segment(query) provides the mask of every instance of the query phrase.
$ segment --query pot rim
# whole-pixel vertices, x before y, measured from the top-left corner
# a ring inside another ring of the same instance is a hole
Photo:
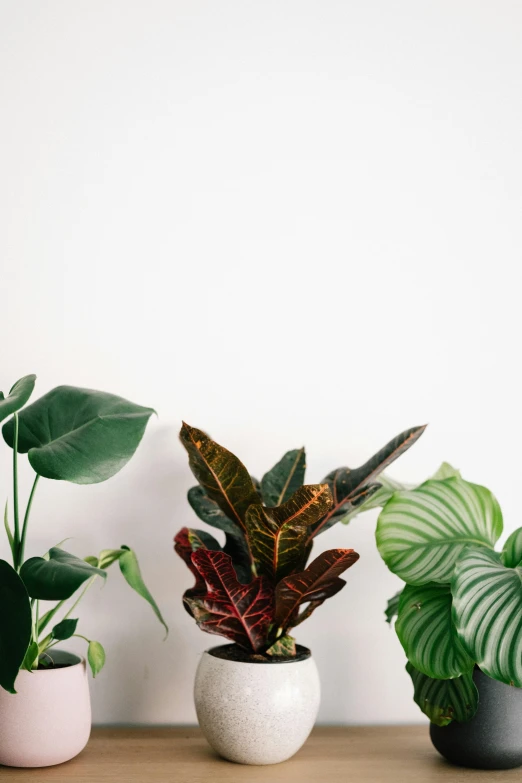
[[[263,665],[294,664],[303,663],[313,659],[311,650],[303,645],[297,645],[301,652],[296,656],[292,658],[273,660],[268,659],[262,660],[232,660],[216,655],[213,651],[235,646],[234,644],[223,644],[214,646],[203,651],[203,655],[208,655],[212,658],[231,664],[250,665]]]
[[[28,673],[32,676],[39,674],[45,674],[51,672],[55,673],[69,671],[79,666],[86,666],[86,658],[66,650],[56,650],[55,655],[58,659],[62,658],[62,661],[58,660],[56,662],[63,664],[57,668],[51,667],[48,668],[36,669]],[[69,662],[67,661],[74,658],[74,661]],[[20,670],[19,675],[21,673],[26,670]],[[64,657],[67,660],[63,660]]]

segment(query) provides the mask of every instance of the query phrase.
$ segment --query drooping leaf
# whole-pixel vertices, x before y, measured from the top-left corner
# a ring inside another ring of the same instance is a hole
[[[38,664],[39,650],[39,646],[37,642],[31,642],[28,647],[22,664],[20,668],[27,671],[31,671],[36,668]]]
[[[329,597],[333,596],[343,588],[346,581],[340,578],[340,574],[355,563],[360,556],[351,549],[332,549],[321,554],[303,571],[287,577],[277,584],[275,596],[276,603],[275,614],[275,623],[277,627],[286,630],[296,625],[304,619],[299,617],[298,611],[302,603],[310,602],[314,609]]]
[[[120,569],[125,579],[131,588],[137,592],[143,599],[149,603],[157,618],[165,629],[167,636],[169,629],[153,597],[144,582],[135,552],[124,545],[120,548],[126,551],[119,557],[119,563]]]
[[[65,640],[70,638],[74,635],[78,623],[78,619],[64,619],[55,626],[53,628],[51,634],[52,638],[58,640]]]
[[[117,549],[107,549],[101,551],[98,558],[94,558],[94,560],[97,560],[97,567],[102,569],[106,569],[115,562],[117,562],[126,550],[121,548]],[[84,559],[89,562],[87,558]]]
[[[11,693],[15,693],[15,681],[19,670],[24,660],[31,638],[32,617],[30,603],[26,588],[16,571],[5,560],[0,560],[0,687]]]
[[[403,590],[399,590],[393,597],[389,599],[387,603],[387,607],[385,611],[386,622],[391,625],[394,619],[398,615],[399,601]]]
[[[487,549],[470,547],[462,553],[456,564],[451,587],[453,598],[453,614],[459,637],[468,653],[477,663],[483,673],[499,681],[522,688],[522,567],[510,568],[503,565],[498,554]]]
[[[473,670],[475,662],[466,652],[460,641],[452,619],[452,599],[449,585],[430,584],[422,586],[406,585],[401,595],[397,620],[395,624],[395,629],[407,656],[413,666],[427,676],[437,679],[454,678]]]
[[[375,484],[370,488],[374,479],[382,472],[395,460],[415,443],[425,430],[426,425],[407,430],[394,438],[361,467],[354,469],[343,467],[333,471],[326,477],[325,482],[329,484],[333,498],[333,505],[325,517],[316,524],[313,529],[314,536],[326,530],[357,507],[365,503],[371,494],[379,489],[380,484]]]
[[[259,497],[248,471],[236,456],[212,440],[203,432],[184,423],[179,436],[189,456],[189,465],[194,475],[204,489],[208,497],[216,502],[226,516],[244,532],[246,511],[251,504],[259,502]]]
[[[291,658],[296,656],[296,646],[295,639],[289,635],[285,635],[276,640],[272,646],[266,651],[266,654],[272,657],[286,657]]]
[[[287,452],[279,462],[268,472],[263,477],[261,483],[261,490],[263,502],[267,506],[279,506],[286,502],[304,483],[306,464],[305,448]]]
[[[24,377],[17,381],[12,387],[6,399],[0,391],[0,422],[23,407],[29,399],[34,389],[36,379],[36,375],[32,374]]]
[[[224,636],[245,649],[256,652],[262,650],[266,643],[269,627],[273,620],[273,592],[265,577],[258,577],[246,586],[238,582],[230,557],[223,553],[200,548],[192,554],[192,562],[206,583],[207,591],[204,596],[184,599],[189,605],[193,615],[201,629],[210,633]]]
[[[305,559],[306,545],[310,526],[326,513],[332,502],[330,491],[327,484],[303,486],[283,505],[272,508],[266,508],[258,503],[250,506],[246,515],[247,535],[258,573],[263,574],[276,581],[303,567]]]
[[[476,713],[479,698],[478,691],[473,681],[472,672],[468,672],[457,678],[451,679],[432,679],[414,668],[409,661],[405,667],[412,680],[414,687],[414,700],[431,722],[439,726],[446,726],[453,720],[464,722],[470,720]]]
[[[87,579],[97,575],[106,578],[106,573],[99,568],[95,568],[83,560],[61,549],[54,547],[49,550],[49,559],[34,557],[26,561],[21,568],[20,575],[31,598],[42,600],[59,601],[70,598]]]
[[[385,506],[378,518],[376,536],[379,552],[390,570],[409,584],[420,585],[432,582],[449,583],[455,563],[464,548],[470,544],[492,548],[502,531],[502,514],[497,501],[490,491],[483,487],[455,477],[439,481],[430,479],[415,490],[395,493]]]
[[[103,646],[98,642],[94,641],[90,641],[88,647],[88,661],[94,678],[103,669],[106,659],[106,655]]]
[[[65,480],[80,484],[97,483],[110,478],[125,466],[137,449],[153,410],[135,404],[112,394],[69,386],[61,386],[52,390],[19,413],[19,435],[18,452],[28,453],[29,461],[36,473],[50,479]],[[3,427],[3,436],[9,446],[13,448],[14,425],[11,419]]]
[[[508,567],[514,568],[522,564],[522,527],[517,529],[509,536],[504,545],[501,557],[503,564]]]

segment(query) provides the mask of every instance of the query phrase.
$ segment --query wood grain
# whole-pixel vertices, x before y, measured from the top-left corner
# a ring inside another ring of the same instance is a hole
[[[36,770],[0,769],[0,781],[9,780],[31,783],[108,783],[114,781],[133,783],[270,783],[429,783],[467,783],[472,780],[487,783],[522,783],[522,770],[495,772],[474,771],[451,767],[442,760],[431,746],[427,726],[403,727],[317,727],[303,749],[290,761],[270,767],[248,767],[230,763],[215,756],[197,728],[169,728],[137,729],[103,728],[95,729],[87,749],[77,758],[61,766]]]

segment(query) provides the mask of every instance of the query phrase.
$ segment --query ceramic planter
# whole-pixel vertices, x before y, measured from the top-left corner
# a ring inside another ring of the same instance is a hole
[[[227,645],[210,649],[203,654],[196,674],[195,689],[195,705],[200,726],[210,745],[222,756],[228,760],[244,764],[257,765],[273,764],[287,760],[297,752],[307,739],[316,720],[320,699],[320,684],[316,666],[309,650],[300,646],[298,657],[289,661],[277,662],[243,662],[216,657],[216,652],[231,646]]]
[[[91,710],[88,680],[85,660],[66,652],[53,650],[53,660],[64,667],[30,672],[20,671],[16,681],[17,694],[10,694],[0,688],[0,764],[15,767],[42,767],[54,765],[70,760],[81,752],[88,742],[91,726]]]
[[[430,736],[435,747],[447,760],[456,765],[480,769],[507,769],[522,766],[522,690],[496,681],[486,676],[477,668],[474,673],[474,680],[479,692],[479,705],[476,715],[468,722],[463,723],[453,722],[444,728],[431,724],[430,729]]]

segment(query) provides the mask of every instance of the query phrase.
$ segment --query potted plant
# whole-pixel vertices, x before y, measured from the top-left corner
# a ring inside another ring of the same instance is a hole
[[[359,469],[340,468],[331,472],[321,484],[305,485],[305,449],[289,451],[259,482],[252,478],[238,458],[197,429],[184,424],[179,437],[189,456],[189,465],[199,484],[188,491],[188,501],[201,520],[225,533],[223,547],[208,531],[184,528],[175,536],[175,549],[193,573],[196,583],[184,593],[183,604],[202,630],[228,638],[233,643],[211,648],[204,653],[195,676],[195,702],[199,723],[209,743],[223,757],[243,764],[272,764],[288,759],[303,745],[315,722],[320,701],[320,685],[315,663],[308,649],[298,644],[290,633],[327,599],[340,591],[346,583],[339,576],[359,558],[352,549],[334,549],[321,553],[307,565],[315,537],[352,512],[381,487],[373,478],[417,440],[424,428],[414,428],[398,436]]]
[[[165,625],[158,608],[143,581],[135,553],[127,546],[104,550],[96,557],[79,558],[56,545],[41,557],[24,558],[30,514],[38,482],[43,478],[86,484],[101,482],[116,474],[132,457],[142,438],[152,410],[107,393],[68,386],[55,388],[25,408],[35,386],[35,375],[29,375],[16,382],[7,397],[0,393],[0,421],[7,419],[2,430],[5,442],[12,450],[13,491],[10,512],[6,503],[4,524],[12,561],[0,560],[0,765],[40,768],[70,760],[84,748],[90,735],[91,711],[85,660],[67,652],[56,650],[57,644],[77,635],[87,642],[87,659],[94,676],[102,669],[106,655],[101,644],[78,633],[77,606],[95,580],[106,580],[108,568],[117,561],[127,583],[151,605],[159,620]],[[27,454],[29,465],[36,474],[23,516],[19,505],[18,474],[18,454]]]
[[[511,534],[500,552],[494,549],[503,529],[501,509],[493,494],[487,488],[463,480],[459,473],[446,464],[434,478],[413,489],[394,491],[378,518],[376,537],[380,553],[390,570],[405,582],[404,588],[388,603],[387,616],[389,623],[396,616],[395,629],[408,659],[407,670],[413,680],[415,701],[431,721],[430,734],[434,746],[449,761],[458,765],[484,769],[510,768],[522,765],[522,527]]]

